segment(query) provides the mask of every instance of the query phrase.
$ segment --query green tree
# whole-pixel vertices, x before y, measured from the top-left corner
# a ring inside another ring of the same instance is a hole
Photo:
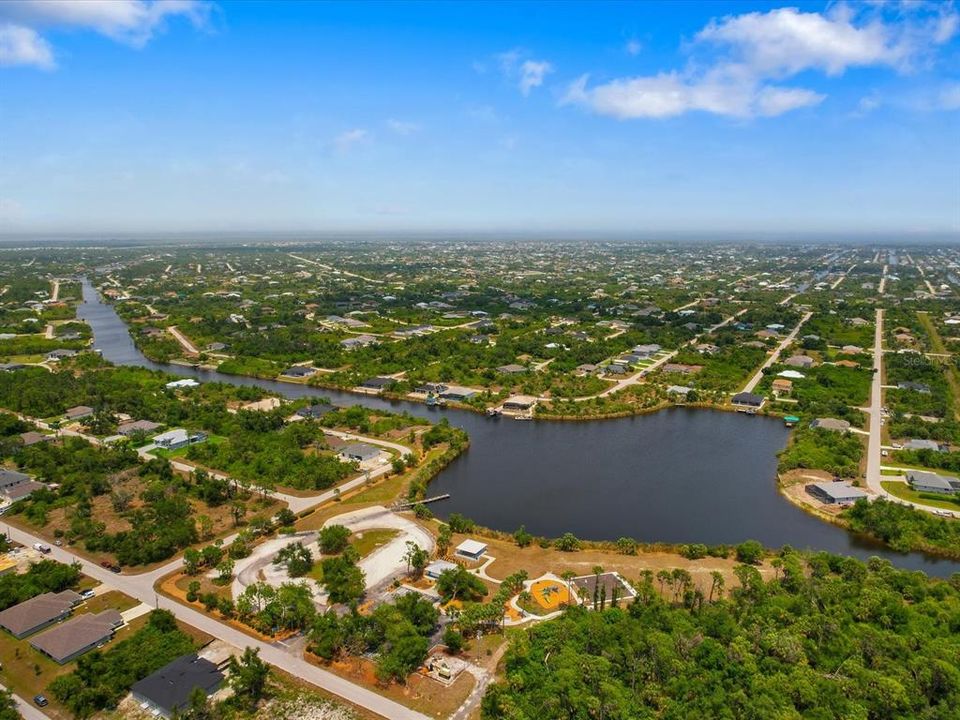
[[[334,554],[342,552],[347,546],[352,533],[348,528],[342,525],[331,525],[320,529],[318,541],[320,549],[323,554]]]
[[[253,709],[264,696],[270,667],[259,657],[259,650],[247,647],[239,659],[234,655],[230,656],[228,682],[234,693],[235,697],[247,707]]]

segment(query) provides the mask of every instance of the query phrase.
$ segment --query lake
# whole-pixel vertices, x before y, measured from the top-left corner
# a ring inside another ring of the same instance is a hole
[[[898,566],[944,576],[960,571],[960,563],[918,553],[900,554],[809,515],[787,501],[776,489],[776,453],[787,444],[789,430],[777,419],[710,410],[675,408],[644,416],[583,422],[540,421],[520,422],[453,409],[431,410],[422,404],[236,376],[149,361],[136,348],[123,321],[85,279],[79,316],[92,326],[96,347],[113,363],[145,366],[207,381],[260,386],[290,397],[325,396],[339,404],[358,404],[381,409],[402,410],[434,420],[444,417],[469,432],[472,447],[431,482],[430,494],[450,493],[451,499],[429,506],[442,519],[457,511],[490,528],[511,532],[522,524],[534,535],[558,536],[568,531],[584,539],[611,540],[626,536],[645,542],[732,544],[753,538],[768,546],[821,549],[865,559],[875,554],[889,559]]]

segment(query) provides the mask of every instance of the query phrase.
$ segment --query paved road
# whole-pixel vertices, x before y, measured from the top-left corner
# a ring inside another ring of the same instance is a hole
[[[199,351],[187,337],[176,328],[176,326],[169,326],[167,329],[170,334],[175,338],[188,354],[192,354],[194,355],[199,354]]]
[[[883,309],[877,309],[873,356],[873,367],[874,373],[872,381],[871,400],[868,412],[870,423],[867,456],[866,482],[869,489],[878,496],[894,502],[909,505],[917,509],[936,514],[949,513],[954,517],[960,518],[960,512],[946,511],[897,498],[882,487],[881,483],[884,478],[882,472],[882,395],[884,386],[882,382],[883,352]]]
[[[801,319],[797,325],[784,339],[767,359],[754,375],[747,383],[743,390],[745,392],[752,392],[753,390],[763,377],[764,371],[777,361],[783,350],[795,340],[801,328],[814,313],[808,311]]]
[[[139,575],[118,575],[76,555],[66,548],[53,547],[50,557],[64,563],[79,562],[84,573],[93,578],[105,583],[136,599],[162,609],[167,609],[183,622],[239,648],[250,647],[259,649],[261,658],[275,666],[348,701],[390,720],[424,720],[428,717],[307,662],[300,657],[289,653],[282,644],[271,644],[256,639],[203,613],[160,595],[154,591],[154,582],[161,570]],[[27,546],[46,540],[9,525],[8,536],[17,542]]]

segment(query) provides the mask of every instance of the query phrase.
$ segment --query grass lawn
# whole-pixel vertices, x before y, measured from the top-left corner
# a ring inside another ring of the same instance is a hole
[[[350,544],[355,548],[361,558],[365,557],[378,548],[382,546],[398,535],[400,531],[393,529],[372,529],[363,531],[352,536]]]
[[[953,500],[949,499],[949,496],[944,496],[943,499],[938,498],[929,493],[921,493],[914,490],[905,483],[896,481],[881,481],[881,486],[893,495],[901,499],[936,508],[951,510],[955,511],[960,510],[960,498]]]

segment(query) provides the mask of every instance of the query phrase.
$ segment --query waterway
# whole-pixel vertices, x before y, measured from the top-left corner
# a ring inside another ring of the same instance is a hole
[[[944,576],[960,571],[960,563],[917,553],[899,554],[809,515],[787,501],[776,488],[776,453],[786,445],[789,431],[776,419],[698,409],[676,408],[638,417],[584,422],[518,422],[455,409],[432,410],[421,404],[231,375],[176,365],[162,365],[146,359],[133,343],[127,327],[110,305],[104,304],[93,286],[83,281],[83,302],[77,314],[92,327],[96,348],[115,364],[137,365],[207,381],[259,386],[289,397],[324,396],[341,405],[358,404],[380,409],[403,410],[435,420],[442,416],[469,432],[472,447],[436,478],[429,489],[431,494],[450,493],[451,499],[430,506],[442,519],[457,511],[488,527],[510,532],[523,525],[533,534],[554,537],[569,531],[585,539],[612,540],[625,536],[646,542],[732,544],[753,538],[772,548],[788,545],[868,558],[875,554],[889,559],[898,566]]]

